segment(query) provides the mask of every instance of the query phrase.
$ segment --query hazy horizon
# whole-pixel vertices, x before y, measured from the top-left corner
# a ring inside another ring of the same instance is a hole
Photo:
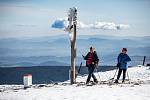
[[[150,36],[150,27],[149,29],[150,23],[150,12],[149,14],[150,8],[150,1],[148,0],[112,0],[114,1],[106,0],[41,0],[0,0],[0,34],[1,38],[6,37],[4,38],[11,37],[40,37],[47,36],[60,35],[64,35],[68,33],[62,30],[56,29],[51,27],[54,22],[59,19],[63,19],[67,17],[67,12],[70,7],[77,7],[78,11],[78,20],[81,23],[77,23],[83,28],[77,30],[77,34],[84,35],[96,35],[119,36]],[[95,25],[96,29],[91,28],[87,29],[83,27],[89,27],[87,26],[92,24]],[[105,25],[105,27],[101,27],[101,25]],[[120,27],[117,30],[116,27]]]
[[[150,46],[150,12],[150,0],[0,0],[0,56],[0,65],[18,65],[22,64],[29,65],[35,62],[35,60],[37,64],[47,64],[60,62],[65,63],[70,60],[70,43],[69,36],[68,32],[64,31],[64,28],[67,27],[67,15],[69,8],[77,7],[77,53],[79,58],[78,59],[78,64],[82,57],[79,51],[81,51],[84,55],[87,53],[90,46],[94,46],[96,48],[99,55],[104,58],[105,63],[111,62],[115,63],[114,59],[120,51],[121,48],[126,47],[129,49],[129,54],[135,56],[133,55],[149,56]],[[24,58],[28,56],[30,58]],[[44,57],[48,55],[50,57]],[[67,59],[64,58],[67,56]]]

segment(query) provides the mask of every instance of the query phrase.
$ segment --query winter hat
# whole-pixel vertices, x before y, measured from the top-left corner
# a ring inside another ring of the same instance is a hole
[[[92,48],[92,50],[96,49],[91,46],[90,49],[91,50]]]
[[[94,48],[92,47],[91,45],[90,50]]]
[[[122,48],[122,51],[127,51],[127,48]]]

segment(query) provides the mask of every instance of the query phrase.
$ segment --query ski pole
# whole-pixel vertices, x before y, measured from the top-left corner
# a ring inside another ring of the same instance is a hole
[[[130,80],[129,75],[127,70],[127,76],[130,84]]]
[[[96,71],[98,75],[100,81],[101,81],[100,74],[99,76],[98,69],[98,65],[97,63],[95,70],[96,68]]]
[[[78,72],[79,74],[82,66],[82,63],[81,61],[80,66],[78,70]]]
[[[77,79],[77,77],[80,72],[82,66],[82,62],[81,61],[80,66],[77,72],[76,77]]]
[[[82,56],[84,59],[84,57],[80,50],[78,50],[79,52]]]
[[[112,83],[114,79],[118,70],[118,68],[117,68],[114,75],[112,79]]]

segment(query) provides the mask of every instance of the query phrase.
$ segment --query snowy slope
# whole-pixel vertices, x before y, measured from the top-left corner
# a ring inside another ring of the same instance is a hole
[[[147,67],[140,65],[139,65],[136,67],[128,68],[127,72],[129,76],[129,79],[132,79],[132,81],[135,81],[139,79],[142,80],[150,80],[150,69]],[[104,81],[107,80],[112,79],[110,78],[114,77],[114,75],[116,71],[117,70],[113,70],[111,71],[101,72],[97,73],[97,71],[95,74],[99,80],[103,81],[104,79]],[[78,75],[77,82],[78,80],[81,81],[85,81],[87,77],[82,77],[82,78],[79,76]],[[128,76],[125,77],[128,79]],[[121,75],[120,80],[122,77]]]
[[[52,86],[50,83],[47,87],[35,88],[36,86],[35,84],[34,87],[24,90],[18,88],[23,88],[23,86],[21,85],[1,85],[0,88],[1,92],[0,93],[0,100],[134,100],[149,100],[150,96],[150,69],[147,67],[141,66],[143,67],[139,67],[129,68],[128,71],[129,76],[132,82],[133,81],[139,81],[139,80],[143,81],[143,83],[139,85],[127,84],[111,85],[111,86],[104,84],[106,85],[100,85],[88,86],[82,85],[84,86],[77,86],[77,84],[71,85],[67,84],[68,81],[64,82],[67,85],[56,85]],[[103,81],[107,80],[113,77],[115,70],[111,71],[95,73],[98,79],[99,79],[98,74],[100,75],[100,79]],[[77,82],[86,81],[87,76],[83,76],[85,77],[78,76],[77,78]]]

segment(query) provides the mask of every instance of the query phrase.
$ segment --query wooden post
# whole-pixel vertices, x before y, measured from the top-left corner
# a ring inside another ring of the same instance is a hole
[[[146,56],[144,56],[143,63],[143,67],[145,64]]]
[[[71,84],[77,83],[76,82],[76,71],[75,67],[76,67],[75,65],[76,61],[76,32],[77,18],[77,9],[74,7],[69,9],[68,19],[69,23],[68,28],[69,33],[72,33],[71,35],[73,36],[70,38],[71,46],[71,60],[70,75],[70,80]],[[70,30],[72,30],[73,27],[73,34],[72,31]]]
[[[73,38],[71,42],[71,68],[70,77],[71,79],[70,78],[71,84],[77,83],[76,82],[76,71],[75,66],[76,68],[75,64],[76,60],[76,23],[74,23],[73,26],[74,31],[73,32]]]

